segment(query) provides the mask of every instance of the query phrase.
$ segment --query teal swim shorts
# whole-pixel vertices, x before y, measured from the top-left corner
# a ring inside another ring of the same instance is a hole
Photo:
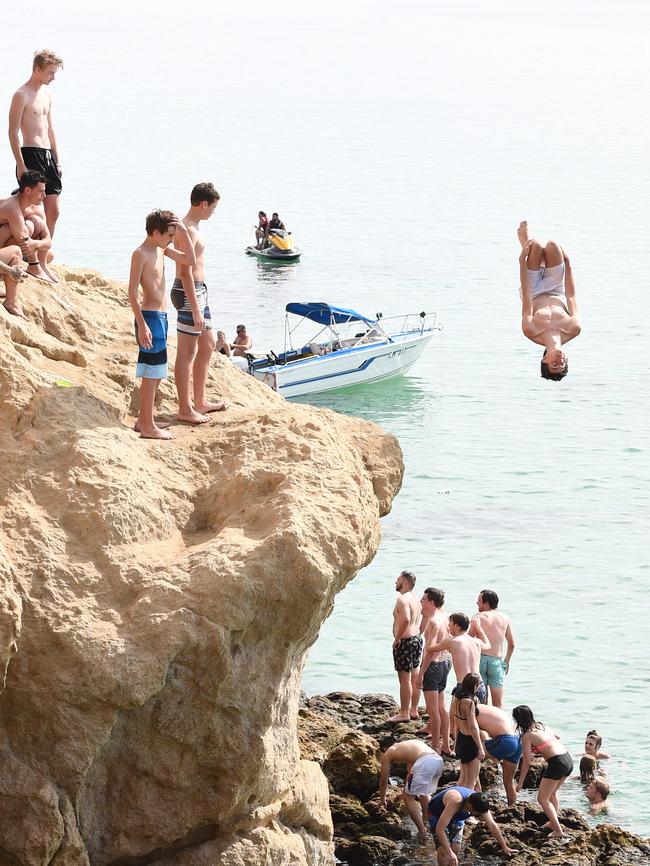
[[[480,674],[486,686],[491,686],[499,688],[503,687],[505,672],[505,663],[503,659],[497,657],[485,655],[481,655],[480,662]]]

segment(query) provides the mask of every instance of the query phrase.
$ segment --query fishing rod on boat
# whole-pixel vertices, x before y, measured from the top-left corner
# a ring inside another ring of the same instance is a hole
[[[369,282],[363,265],[359,265],[361,270],[367,287],[370,294],[373,305],[376,312],[376,317],[378,321],[383,317],[383,313],[377,311],[377,305],[375,297]]]

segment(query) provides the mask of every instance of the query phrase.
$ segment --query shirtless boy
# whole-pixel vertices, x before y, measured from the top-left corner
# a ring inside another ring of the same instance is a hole
[[[535,240],[529,239],[527,222],[522,220],[517,232],[522,248],[519,258],[522,307],[522,331],[533,342],[545,347],[541,365],[541,377],[559,382],[568,372],[568,360],[561,346],[580,334],[581,328],[576,301],[573,273],[568,256],[556,242],[550,241],[543,247]]]
[[[423,634],[424,644],[424,653],[417,682],[417,686],[423,690],[429,721],[428,729],[431,739],[433,749],[442,754],[452,753],[449,741],[449,716],[444,703],[444,694],[451,665],[451,660],[448,654],[443,652],[431,652],[429,648],[448,636],[447,619],[443,611],[444,599],[444,592],[436,588],[426,588],[421,599],[422,614],[426,622]],[[439,740],[442,736],[442,746]]]
[[[422,638],[420,634],[420,626],[422,614],[420,602],[413,592],[416,580],[415,575],[405,570],[397,578],[395,587],[399,595],[393,611],[393,656],[395,669],[398,674],[400,689],[400,712],[387,721],[394,722],[407,721],[418,718],[418,707],[419,691],[417,684],[422,648]]]
[[[146,217],[146,239],[132,254],[129,282],[129,301],[135,316],[136,336],[140,347],[136,372],[137,377],[142,379],[141,390],[141,408],[135,427],[141,438],[162,439],[171,439],[173,435],[165,428],[170,425],[165,422],[154,422],[154,405],[156,393],[161,380],[167,377],[167,315],[165,311],[165,284],[164,261],[166,255],[177,263],[191,268],[196,261],[193,246],[189,239],[184,243],[182,251],[170,246],[175,237],[187,239],[188,232],[184,224],[171,211],[155,210]],[[142,287],[142,302],[138,300],[138,287]]]
[[[406,764],[407,770],[406,782],[402,794],[402,798],[409,814],[417,827],[421,841],[425,841],[427,837],[425,822],[427,818],[427,807],[431,794],[436,792],[439,780],[444,768],[443,758],[420,740],[412,739],[395,743],[384,752],[381,759],[381,771],[379,793],[379,806],[386,807],[386,794],[392,763]]]
[[[427,649],[433,653],[448,651],[451,655],[458,688],[467,674],[472,673],[480,677],[480,654],[489,650],[490,644],[479,623],[475,626],[476,636],[470,637],[468,633],[470,622],[469,618],[463,613],[453,613],[448,620],[448,636]],[[480,703],[485,703],[487,699],[487,693],[482,680],[476,693]]]
[[[469,636],[477,636],[476,623],[479,623],[490,644],[489,651],[482,653],[480,661],[480,673],[486,688],[489,686],[492,702],[495,707],[503,707],[504,677],[508,672],[510,660],[515,648],[515,641],[510,620],[506,615],[497,610],[499,599],[496,592],[489,590],[482,590],[478,596],[477,602],[478,612],[472,619],[469,631]],[[504,642],[508,643],[505,658],[503,656],[503,646]]]
[[[207,288],[205,281],[205,244],[200,231],[200,223],[210,218],[218,205],[220,195],[211,183],[204,182],[196,185],[190,195],[190,208],[182,221],[187,230],[179,240],[179,249],[184,249],[185,238],[192,249],[196,264],[192,266],[177,262],[176,273],[171,295],[172,302],[177,311],[177,354],[174,372],[179,404],[177,420],[195,425],[209,422],[208,413],[221,411],[226,408],[223,402],[213,403],[208,401],[205,393],[208,370],[216,342],[212,327]]]
[[[51,245],[51,238],[47,227],[43,204],[46,186],[44,177],[38,172],[29,170],[20,175],[18,193],[0,201],[0,249],[10,245],[18,246],[23,256],[27,258],[27,275],[51,282],[57,282],[56,277],[48,270],[46,262]]]
[[[63,60],[50,51],[42,50],[34,54],[32,76],[13,95],[9,117],[9,141],[16,163],[16,175],[18,179],[27,170],[39,171],[46,178],[46,194],[44,208],[49,234],[53,236],[59,213],[59,198],[62,188],[62,169],[52,117],[52,98],[46,89],[52,82],[59,68],[63,68]]]

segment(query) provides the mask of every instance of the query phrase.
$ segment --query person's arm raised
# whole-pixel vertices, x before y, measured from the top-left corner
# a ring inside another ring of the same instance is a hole
[[[194,245],[185,224],[180,219],[176,218],[171,224],[176,227],[176,233],[174,239],[174,244],[165,249],[165,255],[172,259],[180,265],[191,268],[196,264],[196,258]]]
[[[22,93],[19,91],[14,94],[11,103],[9,117],[8,135],[11,148],[16,164],[17,179],[26,169],[21,150],[19,134],[25,105],[25,99]]]

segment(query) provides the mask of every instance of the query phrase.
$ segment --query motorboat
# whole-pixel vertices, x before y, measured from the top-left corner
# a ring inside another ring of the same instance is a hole
[[[246,254],[257,257],[259,260],[271,262],[295,262],[300,260],[301,252],[295,245],[292,234],[282,229],[270,229],[264,244],[261,249],[256,246],[250,245],[245,250]]]
[[[436,332],[443,329],[436,322],[436,314],[418,313],[386,318],[380,313],[373,317],[323,302],[296,302],[286,305],[285,350],[278,354],[272,351],[264,356],[249,356],[249,373],[286,397],[295,397],[384,380],[405,373],[416,362]],[[305,322],[314,323],[321,327],[312,339],[294,346],[297,333]]]

